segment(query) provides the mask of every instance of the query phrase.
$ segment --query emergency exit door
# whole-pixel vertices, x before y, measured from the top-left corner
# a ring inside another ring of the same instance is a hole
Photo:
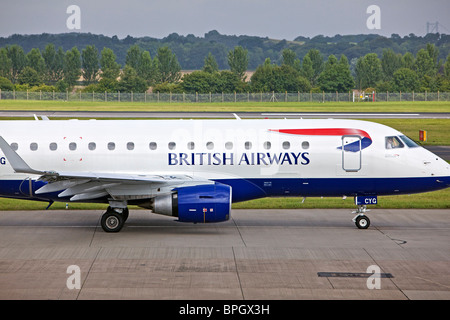
[[[361,152],[361,137],[357,135],[347,135],[342,137],[342,167],[345,171],[350,172],[356,172],[361,170],[362,157]]]

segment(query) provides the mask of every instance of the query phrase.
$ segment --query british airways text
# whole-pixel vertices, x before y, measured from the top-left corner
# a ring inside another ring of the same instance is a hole
[[[310,161],[308,152],[299,153],[289,152],[283,153],[242,153],[239,158],[233,153],[168,153],[168,164],[171,165],[282,165],[286,164],[293,165],[308,165]]]

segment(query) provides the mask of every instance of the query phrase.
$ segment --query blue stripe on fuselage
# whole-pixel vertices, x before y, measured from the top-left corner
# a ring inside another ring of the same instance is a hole
[[[226,184],[232,186],[232,201],[237,202],[272,196],[306,196],[311,197],[322,196],[339,197],[345,195],[349,196],[375,194],[379,195],[408,194],[432,191],[437,190],[444,189],[450,186],[450,176],[448,177],[395,178],[316,178],[312,179],[304,178],[300,179],[296,178],[265,179],[263,178],[241,179],[217,179],[216,182]],[[51,200],[56,201],[66,201],[69,199],[57,197],[60,192],[45,194],[40,194],[39,196],[29,197],[28,184],[25,184],[23,180],[4,180],[0,182],[0,197],[16,198],[47,201]],[[33,189],[36,190],[45,184],[45,182],[39,181],[33,181]]]

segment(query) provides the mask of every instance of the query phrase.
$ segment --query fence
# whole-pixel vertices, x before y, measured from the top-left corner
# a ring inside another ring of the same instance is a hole
[[[292,93],[222,93],[193,94],[189,93],[126,93],[122,92],[108,93],[85,93],[79,92],[75,93],[69,92],[36,92],[14,91],[4,91],[0,90],[0,100],[20,100],[75,101],[112,102],[137,102],[160,103],[202,103],[247,102],[312,102],[318,103],[333,102],[388,101],[450,101],[450,92],[424,92],[418,93],[412,92],[408,93],[398,92],[378,92],[360,95],[352,92],[344,93],[315,93],[311,92],[307,93],[302,92]]]

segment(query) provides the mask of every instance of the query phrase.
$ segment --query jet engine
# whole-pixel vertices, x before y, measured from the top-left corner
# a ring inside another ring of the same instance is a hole
[[[154,213],[177,217],[180,222],[207,223],[227,221],[230,217],[231,209],[231,187],[227,185],[216,183],[217,184],[191,186],[187,187],[174,188],[173,193],[156,197],[153,201],[152,208]]]

